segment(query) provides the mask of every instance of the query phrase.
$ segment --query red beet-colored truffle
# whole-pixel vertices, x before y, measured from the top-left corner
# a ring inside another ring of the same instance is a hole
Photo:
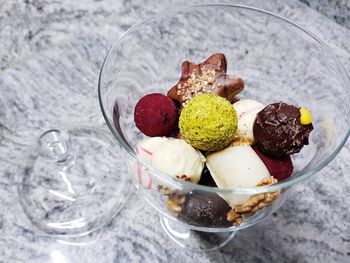
[[[162,94],[156,93],[152,93],[154,94],[149,94],[141,98],[138,102],[135,108],[134,115],[134,120],[136,125],[143,134],[153,137],[158,136],[169,136],[173,131],[176,126],[178,120],[178,116],[177,109],[174,103],[166,96]]]
[[[280,181],[290,177],[293,171],[293,165],[290,156],[278,157],[271,157],[266,155],[261,152],[257,146],[253,146],[254,150],[263,162],[267,168],[270,174],[271,175],[275,178]]]

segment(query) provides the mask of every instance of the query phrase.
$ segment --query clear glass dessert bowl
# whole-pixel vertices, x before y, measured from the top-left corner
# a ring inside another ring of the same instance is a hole
[[[272,213],[284,202],[288,190],[294,185],[314,175],[329,163],[336,155],[345,143],[349,135],[350,111],[350,86],[349,77],[338,59],[324,43],[312,33],[291,21],[275,14],[255,8],[241,5],[210,5],[187,6],[166,10],[132,27],[113,46],[104,61],[99,78],[99,99],[103,115],[111,131],[125,152],[125,162],[140,194],[159,213],[161,224],[171,239],[183,246],[201,249],[213,249],[223,246],[233,237],[236,231],[253,225]],[[233,73],[244,80],[246,88],[238,95],[239,99],[247,98],[257,100],[266,105],[283,100],[291,104],[307,107],[312,112],[314,129],[310,135],[309,142],[299,153],[292,156],[294,170],[291,177],[274,183],[262,182],[260,186],[245,188],[221,189],[207,185],[196,184],[172,177],[141,159],[136,146],[147,137],[138,130],[134,123],[134,108],[139,99],[149,93],[165,93],[177,83],[181,74],[181,63],[186,60],[200,63],[212,54],[219,52],[225,54],[228,62],[228,73]],[[235,203],[240,204],[239,208],[230,210]]]

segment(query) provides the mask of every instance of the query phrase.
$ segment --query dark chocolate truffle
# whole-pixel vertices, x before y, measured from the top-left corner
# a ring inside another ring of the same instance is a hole
[[[172,134],[177,127],[178,117],[178,112],[176,107],[172,100],[166,96],[162,94],[156,93],[152,93],[154,94],[149,94],[141,98],[138,102],[135,108],[134,114],[134,118],[135,124],[139,129],[142,132],[146,135],[151,137],[158,136],[168,136]]]
[[[303,146],[308,144],[309,133],[313,130],[313,124],[302,125],[300,121],[300,111],[298,107],[281,102],[278,103],[270,104],[257,114],[253,129],[255,141],[261,151],[268,155],[277,156],[287,156],[299,152]]]
[[[180,104],[182,108],[188,100],[199,94],[206,93],[213,93],[225,98],[232,103],[238,100],[234,97],[244,89],[244,83],[242,79],[232,76],[226,75],[227,67],[227,62],[224,54],[216,53],[211,56],[206,60],[203,63],[197,64],[187,61],[183,62],[182,67],[182,74],[179,82],[168,91],[168,97]]]
[[[189,224],[205,227],[227,227],[232,226],[232,222],[227,221],[227,213],[232,209],[225,200],[215,193],[206,192],[202,191],[193,191],[185,195],[185,201],[182,206],[182,208],[178,216],[182,220]]]
[[[257,146],[253,146],[254,150],[263,162],[267,168],[271,176],[275,178],[280,181],[290,177],[293,171],[293,165],[290,156],[274,157],[265,155],[259,150]]]

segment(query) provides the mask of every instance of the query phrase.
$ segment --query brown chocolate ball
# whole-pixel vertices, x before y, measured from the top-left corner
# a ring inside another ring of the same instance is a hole
[[[277,103],[271,104],[258,113],[253,128],[253,130],[255,141],[261,151],[268,155],[277,156],[285,156],[297,153],[301,150],[303,146],[308,144],[309,133],[313,130],[313,124],[302,125],[300,121],[300,112],[298,107],[281,102]]]
[[[227,214],[231,209],[227,202],[215,193],[200,191],[193,191],[185,195],[185,202],[183,203],[181,211],[178,216],[184,221],[189,224],[205,227],[228,227],[232,226],[232,222],[227,221]]]

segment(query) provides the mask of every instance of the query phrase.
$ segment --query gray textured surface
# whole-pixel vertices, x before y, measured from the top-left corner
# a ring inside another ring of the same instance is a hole
[[[56,123],[81,122],[103,123],[97,99],[97,78],[101,63],[108,49],[121,33],[137,21],[150,15],[167,5],[151,1],[100,1],[86,0],[79,3],[75,1],[0,1],[0,201],[1,205],[0,220],[0,262],[189,262],[230,262],[234,261],[255,262],[348,262],[350,257],[350,219],[349,214],[350,200],[348,196],[350,189],[349,165],[350,145],[346,145],[333,162],[315,177],[296,186],[289,199],[279,211],[262,223],[238,233],[234,240],[220,251],[209,253],[195,253],[175,247],[162,231],[158,223],[156,213],[134,196],[121,214],[102,230],[84,238],[61,240],[44,235],[32,226],[21,210],[12,183],[12,178],[24,149],[41,131]],[[246,1],[286,16],[304,25],[326,41],[350,71],[349,31],[300,3],[287,1]]]
[[[299,0],[300,2],[305,4],[311,8],[319,12],[338,23],[350,29],[350,1],[348,0]]]

